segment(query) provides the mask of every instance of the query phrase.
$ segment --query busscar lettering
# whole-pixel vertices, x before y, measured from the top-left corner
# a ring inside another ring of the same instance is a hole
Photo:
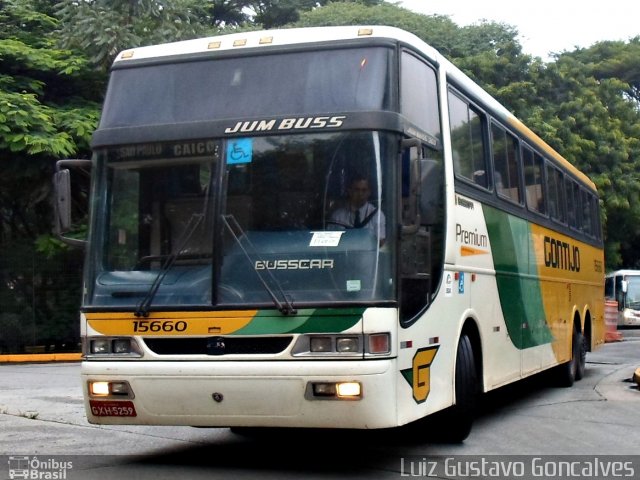
[[[555,239],[545,235],[544,240],[544,259],[546,267],[575,272],[580,272],[580,252],[579,247],[559,239]]]
[[[271,260],[261,261],[263,260],[256,261],[254,266],[255,270],[300,270],[323,269],[334,269],[334,259],[291,259],[289,260]]]
[[[329,128],[340,128],[343,124],[347,116],[320,116],[316,117],[295,117],[280,119],[267,119],[248,121],[241,121],[223,131],[227,134],[246,133],[272,131],[318,129]]]

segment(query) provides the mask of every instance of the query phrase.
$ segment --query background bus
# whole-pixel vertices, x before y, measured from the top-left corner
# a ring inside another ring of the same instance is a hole
[[[99,128],[93,136],[92,208],[81,322],[84,350],[82,376],[89,422],[248,427],[386,428],[403,425],[443,411],[443,435],[459,441],[468,435],[478,394],[554,367],[567,386],[583,375],[586,352],[603,342],[603,258],[597,194],[592,182],[543,142],[472,81],[429,46],[408,32],[386,27],[333,27],[252,32],[128,50],[114,62]],[[56,178],[60,185],[59,223],[68,225],[67,161]],[[356,185],[365,199],[366,229],[351,223]]]
[[[608,300],[614,300],[618,302],[618,311],[617,322],[618,326],[636,326],[640,325],[640,270],[633,270],[628,269],[611,272],[607,274],[605,280],[605,298]]]

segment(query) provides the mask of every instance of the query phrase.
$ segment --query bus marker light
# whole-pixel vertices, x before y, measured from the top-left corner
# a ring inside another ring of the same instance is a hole
[[[372,334],[368,336],[369,342],[369,353],[376,354],[385,354],[390,352],[390,337],[389,333],[381,333],[377,334]]]
[[[239,47],[246,46],[247,42],[247,40],[245,39],[238,39],[233,42],[233,47]]]
[[[265,44],[269,44],[273,43],[273,37],[271,36],[267,36],[269,37],[264,37],[260,38],[259,43],[261,45]]]
[[[212,41],[214,42],[210,42],[207,47],[209,49],[217,49],[221,47],[221,42],[219,41]]]
[[[358,36],[369,36],[373,35],[373,29],[371,28],[362,28],[358,30]]]

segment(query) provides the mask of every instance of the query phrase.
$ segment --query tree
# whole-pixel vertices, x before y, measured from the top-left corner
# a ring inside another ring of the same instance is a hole
[[[629,52],[637,51],[639,41],[635,39],[626,44],[619,42],[603,42],[590,48],[562,54],[540,74],[537,84],[540,97],[539,107],[530,122],[550,138],[549,142],[566,156],[573,163],[590,176],[599,188],[603,207],[603,217],[606,221],[606,261],[608,269],[640,267],[640,254],[636,247],[640,239],[640,108],[634,85],[639,79],[637,59],[629,57]]]
[[[198,6],[197,0],[173,0],[169,1],[151,0],[88,0],[80,2],[73,0],[63,0],[55,6],[57,16],[60,20],[60,35],[62,47],[84,52],[89,56],[91,62],[103,71],[107,71],[118,52],[125,49],[139,46],[193,38],[205,34],[206,28],[199,22],[207,13]],[[232,19],[231,10],[223,8],[235,5],[222,2],[214,2],[212,11],[217,13],[216,4],[222,11],[225,19]]]
[[[63,330],[73,333],[77,328],[77,309],[79,302],[81,253],[57,249],[50,260],[36,250],[37,242],[49,244],[52,214],[49,201],[51,180],[55,158],[74,155],[89,155],[89,139],[97,124],[100,97],[104,86],[104,79],[94,74],[80,53],[55,48],[55,31],[58,25],[48,2],[32,0],[7,0],[0,4],[0,157],[3,173],[0,179],[0,279],[0,349],[26,341],[41,341]]]

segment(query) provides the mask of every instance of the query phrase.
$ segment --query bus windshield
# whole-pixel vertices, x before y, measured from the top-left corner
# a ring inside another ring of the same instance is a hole
[[[625,308],[629,308],[635,310],[640,310],[640,276],[627,275],[623,279],[627,281],[627,290],[626,295],[624,298]]]
[[[395,223],[391,167],[399,140],[396,135],[378,132],[329,133],[144,144],[102,149],[97,151],[96,209],[106,209],[105,215],[94,215],[86,306],[133,307],[146,303],[152,308],[180,305],[256,305],[311,305],[327,302],[388,302],[394,300],[393,265],[394,240],[388,228]]]

